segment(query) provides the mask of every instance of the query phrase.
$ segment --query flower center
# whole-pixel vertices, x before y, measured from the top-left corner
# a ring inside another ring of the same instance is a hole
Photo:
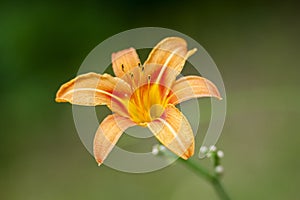
[[[169,90],[165,87],[156,83],[150,83],[142,86],[136,89],[131,96],[129,102],[129,106],[128,108],[129,114],[132,120],[133,121],[142,126],[146,126],[147,123],[160,117],[163,113],[164,109],[167,104],[166,98],[166,94]]]

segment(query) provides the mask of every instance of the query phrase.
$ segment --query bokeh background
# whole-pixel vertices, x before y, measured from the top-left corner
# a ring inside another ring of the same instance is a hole
[[[218,199],[211,186],[180,163],[176,163],[162,170],[146,174],[129,174],[116,171],[104,166],[98,167],[79,139],[73,122],[71,105],[54,103],[54,98],[58,87],[64,82],[75,76],[79,66],[87,54],[102,41],[111,36],[125,30],[138,27],[155,26],[173,29],[188,35],[201,43],[214,59],[223,77],[227,92],[228,104],[227,118],[223,133],[217,145],[226,152],[223,162],[225,169],[223,183],[233,199],[251,200],[256,199],[270,199],[274,200],[291,199],[299,199],[300,162],[299,158],[300,144],[299,124],[300,116],[299,71],[300,33],[300,16],[298,4],[286,1],[272,1],[266,2],[242,1],[224,3],[216,1],[139,1],[141,0],[99,2],[91,0],[66,2],[58,1],[15,1],[0,1],[0,89],[1,93],[0,176],[0,200],[18,200],[117,199],[173,199]],[[204,121],[200,123],[205,131],[208,122]],[[209,160],[199,161],[209,168]],[[201,138],[197,136],[197,144],[201,144]]]

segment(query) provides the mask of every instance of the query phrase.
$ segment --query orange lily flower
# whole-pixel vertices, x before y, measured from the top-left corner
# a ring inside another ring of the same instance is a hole
[[[95,135],[93,149],[95,158],[98,164],[101,165],[119,139],[122,134],[127,128],[137,125],[149,128],[159,141],[170,150],[183,159],[187,159],[194,154],[194,137],[193,132],[189,123],[185,116],[175,106],[175,105],[191,98],[206,97],[214,97],[221,99],[220,94],[217,88],[211,81],[199,76],[188,76],[182,77],[176,80],[177,75],[179,75],[188,57],[195,53],[196,49],[188,51],[186,40],[176,37],[169,37],[158,43],[150,53],[144,64],[142,65],[134,48],[126,49],[112,54],[112,66],[116,77],[106,74],[89,73],[81,75],[70,81],[62,85],[58,91],[56,97],[56,102],[69,102],[73,104],[88,106],[106,105],[111,109],[113,113],[105,118],[101,123]]]

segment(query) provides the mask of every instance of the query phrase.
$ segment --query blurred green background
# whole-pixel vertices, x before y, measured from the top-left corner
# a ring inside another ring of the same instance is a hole
[[[256,2],[251,1],[222,3],[217,1],[212,2],[165,1],[113,1],[103,3],[91,0],[83,2],[39,1],[0,1],[0,69],[1,73],[0,86],[1,95],[0,174],[0,200],[29,200],[106,199],[218,199],[211,186],[179,163],[159,171],[146,174],[129,174],[116,171],[105,166],[97,167],[93,157],[86,151],[76,132],[72,116],[71,105],[54,103],[54,96],[60,84],[74,77],[85,56],[100,42],[113,35],[128,29],[146,26],[156,26],[174,29],[190,36],[202,44],[214,59],[223,77],[227,92],[228,108],[227,118],[223,134],[217,145],[226,152],[223,164],[225,168],[224,185],[233,198],[242,200],[265,199],[279,200],[286,199],[299,199],[299,181],[300,177],[299,144],[300,97],[299,88],[300,16],[298,4],[285,1]],[[202,142],[197,135],[197,146]],[[209,161],[203,160],[204,165],[209,165]],[[205,128],[207,122],[201,124]]]

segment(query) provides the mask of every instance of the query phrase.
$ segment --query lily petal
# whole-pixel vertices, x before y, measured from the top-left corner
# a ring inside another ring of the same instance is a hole
[[[220,100],[222,99],[218,90],[216,86],[210,81],[209,80],[199,76],[185,76],[175,81],[174,85],[172,87],[172,93],[170,93],[169,99],[169,103],[175,105],[182,102],[193,98],[206,97],[214,97]]]
[[[190,157],[194,154],[194,136],[191,127],[189,123],[183,114],[173,105],[169,104],[166,107],[163,115],[159,118],[153,121],[148,124],[149,129],[150,129],[160,142],[177,155],[184,159],[188,159]]]
[[[132,70],[133,68],[137,67],[141,64],[137,52],[136,54],[136,50],[133,48],[129,48],[112,54],[112,64],[113,70],[116,76],[121,78],[122,77],[128,72]]]
[[[132,126],[137,125],[127,118],[121,116],[117,114],[113,114],[108,116],[102,121],[95,135],[93,148],[94,156],[99,166],[100,165],[101,165],[117,142],[124,131],[128,128]]]
[[[171,88],[176,79],[177,73],[173,69],[169,68],[168,67],[164,69],[164,66],[155,64],[146,64],[148,65],[143,65],[145,66],[145,70],[141,77],[140,84],[143,85],[148,83],[149,82],[153,84],[158,84],[163,86],[167,88]]]
[[[66,83],[61,86],[56,95],[56,102],[69,102],[72,104],[88,106],[106,105],[114,111],[126,116],[128,116],[126,106],[126,101],[130,96],[131,92],[131,88],[126,82],[119,78],[113,77],[111,75],[107,74],[102,75],[94,73],[87,73],[79,76]]]
[[[157,44],[150,53],[147,60],[145,61],[144,65],[149,64],[157,64],[165,66],[172,68],[177,71],[178,75],[180,73],[184,65],[187,58],[196,52],[196,48],[189,51],[187,49],[187,44],[185,40],[181,38],[177,37],[168,37]]]

